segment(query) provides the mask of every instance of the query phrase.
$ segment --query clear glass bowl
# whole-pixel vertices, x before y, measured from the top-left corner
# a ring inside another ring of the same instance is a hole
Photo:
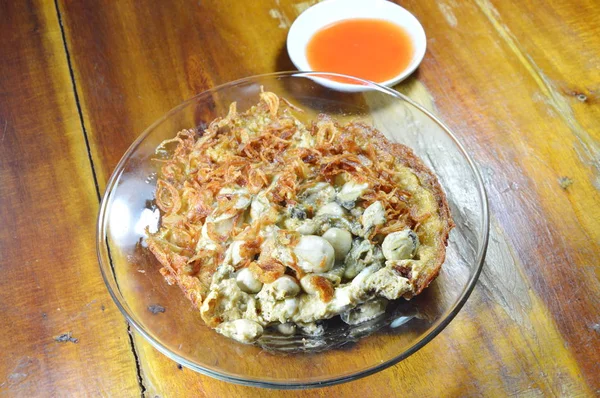
[[[362,91],[344,89],[343,85],[327,83],[340,75],[290,72],[251,77],[226,84],[200,94],[178,106],[152,125],[133,143],[116,168],[109,182],[100,208],[97,236],[97,250],[102,273],[111,296],[128,321],[157,349],[175,361],[198,372],[231,382],[254,386],[291,389],[330,385],[356,379],[386,368],[404,359],[432,340],[456,315],[473,289],[482,267],[487,244],[489,223],[486,194],[480,175],[471,159],[449,129],[430,113],[406,97],[391,89],[365,81],[345,76],[343,81],[357,83]],[[336,320],[326,321],[326,335],[318,337],[265,335],[256,345],[243,345],[218,334],[204,325],[199,314],[187,300],[177,286],[169,286],[158,271],[160,266],[144,244],[144,227],[156,228],[160,215],[153,201],[157,166],[152,160],[156,146],[182,129],[203,128],[216,117],[225,115],[231,102],[236,100],[241,111],[257,102],[261,87],[287,99],[305,110],[306,119],[313,119],[319,113],[328,113],[341,121],[362,120],[376,127],[391,140],[410,146],[434,171],[447,195],[456,227],[450,234],[446,260],[438,278],[420,295],[409,301],[401,299],[391,305],[383,316],[363,324],[350,326]],[[164,306],[164,312],[149,311],[151,305]]]

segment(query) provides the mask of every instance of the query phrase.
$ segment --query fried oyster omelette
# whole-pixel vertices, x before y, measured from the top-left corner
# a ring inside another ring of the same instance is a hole
[[[226,117],[216,119],[201,133],[185,129],[156,148],[162,163],[155,194],[156,202],[161,211],[161,224],[157,233],[148,233],[147,245],[163,267],[160,271],[169,284],[177,283],[194,305],[207,325],[222,334],[243,343],[252,343],[262,335],[265,328],[273,328],[284,334],[300,333],[316,335],[323,331],[319,321],[339,315],[347,324],[357,324],[383,314],[388,300],[417,296],[436,277],[444,260],[448,235],[453,225],[445,196],[435,176],[408,147],[390,142],[376,129],[361,123],[338,124],[332,117],[321,115],[308,126],[293,115],[303,111],[271,92],[261,92],[259,103],[243,113],[238,113],[233,102]]]

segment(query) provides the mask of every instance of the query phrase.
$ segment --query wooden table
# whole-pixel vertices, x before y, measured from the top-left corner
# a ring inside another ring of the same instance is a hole
[[[254,74],[293,69],[285,48],[286,31],[296,16],[315,1],[269,0],[258,2],[230,0],[170,1],[6,1],[0,2],[0,395],[10,396],[102,395],[111,396],[278,396],[282,392],[232,385],[180,368],[130,329],[110,298],[100,275],[95,252],[95,220],[106,182],[122,154],[144,128],[182,100],[215,85]],[[493,221],[486,265],[470,300],[446,330],[410,358],[376,375],[338,386],[286,393],[292,396],[489,396],[515,395],[600,396],[600,2],[594,0],[534,1],[467,0],[401,1],[423,24],[428,36],[428,51],[417,73],[396,88],[437,113],[453,129],[481,168],[489,195]]]

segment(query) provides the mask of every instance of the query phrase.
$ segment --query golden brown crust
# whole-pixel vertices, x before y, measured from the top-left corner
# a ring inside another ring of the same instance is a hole
[[[312,276],[312,282],[320,298],[324,302],[328,302],[332,300],[334,293],[334,289],[332,283],[327,279],[321,276]]]
[[[271,283],[273,282],[285,274],[286,266],[272,257],[269,257],[263,261],[255,262],[250,263],[249,267],[262,283]]]
[[[414,296],[420,294],[438,275],[442,265],[445,260],[447,241],[451,230],[455,225],[450,213],[449,207],[445,193],[442,189],[436,176],[414,153],[412,149],[402,144],[390,142],[382,133],[368,125],[361,124],[362,127],[370,131],[372,142],[378,149],[396,157],[399,162],[408,167],[418,176],[420,181],[434,196],[437,202],[439,215],[444,224],[441,232],[438,237],[437,254],[435,263],[425,272],[419,274],[416,281],[412,281],[415,286],[415,291]]]
[[[319,182],[339,191],[345,182],[365,184],[369,188],[357,199],[364,210],[375,203],[382,208],[387,222],[367,227],[361,217],[353,216],[361,231],[352,233],[362,239],[380,243],[389,234],[407,229],[416,231],[423,225],[434,224],[421,232],[428,240],[427,244],[435,248],[415,273],[409,264],[392,267],[397,274],[408,280],[412,290],[404,295],[408,298],[420,293],[438,274],[444,260],[449,232],[454,226],[445,194],[432,171],[405,145],[389,142],[377,129],[361,123],[351,123],[342,126],[329,116],[322,115],[308,128],[300,124],[290,113],[291,107],[272,93],[263,93],[259,104],[246,113],[238,113],[234,103],[226,117],[213,121],[201,137],[188,130],[181,131],[176,138],[161,143],[160,152],[173,145],[174,149],[163,163],[156,193],[157,204],[162,211],[161,229],[147,238],[148,246],[164,267],[161,271],[169,283],[176,282],[195,306],[202,309],[202,317],[212,328],[222,322],[219,301],[228,298],[220,291],[211,290],[213,276],[225,261],[233,270],[248,267],[261,283],[268,284],[287,274],[299,281],[308,273],[299,266],[292,250],[287,258],[281,258],[281,248],[295,248],[301,234],[282,225],[281,216],[301,202],[303,193]],[[332,300],[336,289],[330,280],[322,276],[312,275],[317,295],[325,304]],[[306,205],[304,217],[315,217],[318,205]],[[421,208],[418,197],[424,191],[428,191],[427,208]],[[276,223],[280,228],[265,238],[265,228]],[[408,180],[419,182],[412,185],[400,183],[402,173],[409,175]],[[228,251],[236,240],[240,242],[236,254]],[[260,201],[266,202],[260,212],[251,206]],[[317,268],[325,269],[325,257]]]

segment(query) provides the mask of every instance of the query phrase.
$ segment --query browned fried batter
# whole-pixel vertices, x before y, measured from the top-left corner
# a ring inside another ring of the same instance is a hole
[[[361,205],[365,208],[378,200],[383,205],[387,222],[374,228],[367,238],[371,239],[408,228],[417,232],[431,214],[421,214],[412,193],[401,186],[397,176],[398,166],[409,167],[435,196],[438,206],[437,213],[445,223],[438,237],[438,254],[434,265],[414,281],[417,294],[435,277],[444,259],[446,239],[453,225],[444,195],[436,179],[410,149],[400,144],[391,144],[376,129],[361,123],[339,124],[328,115],[321,115],[307,129],[291,113],[300,110],[272,93],[263,92],[259,103],[246,112],[238,113],[236,103],[232,104],[226,117],[216,119],[202,132],[183,130],[174,138],[163,142],[156,151],[163,154],[156,190],[156,203],[161,211],[161,229],[147,238],[148,246],[163,266],[161,272],[170,283],[178,283],[193,303],[199,308],[205,299],[214,273],[224,260],[228,245],[237,240],[244,242],[240,248],[242,260],[235,268],[250,267],[263,283],[269,283],[286,274],[300,280],[306,273],[294,262],[285,264],[272,256],[268,248],[260,248],[263,241],[260,231],[267,225],[273,224],[288,207],[296,205],[302,192],[319,182],[334,183],[347,180],[368,184],[369,188],[361,197]],[[258,218],[248,217],[248,205],[240,189],[252,197],[262,192],[269,203],[269,209]],[[327,302],[333,297],[334,287],[327,278],[314,277],[319,296]],[[298,238],[298,232],[281,229],[276,237],[281,244],[293,246]],[[398,272],[412,278],[410,270],[399,266]]]

